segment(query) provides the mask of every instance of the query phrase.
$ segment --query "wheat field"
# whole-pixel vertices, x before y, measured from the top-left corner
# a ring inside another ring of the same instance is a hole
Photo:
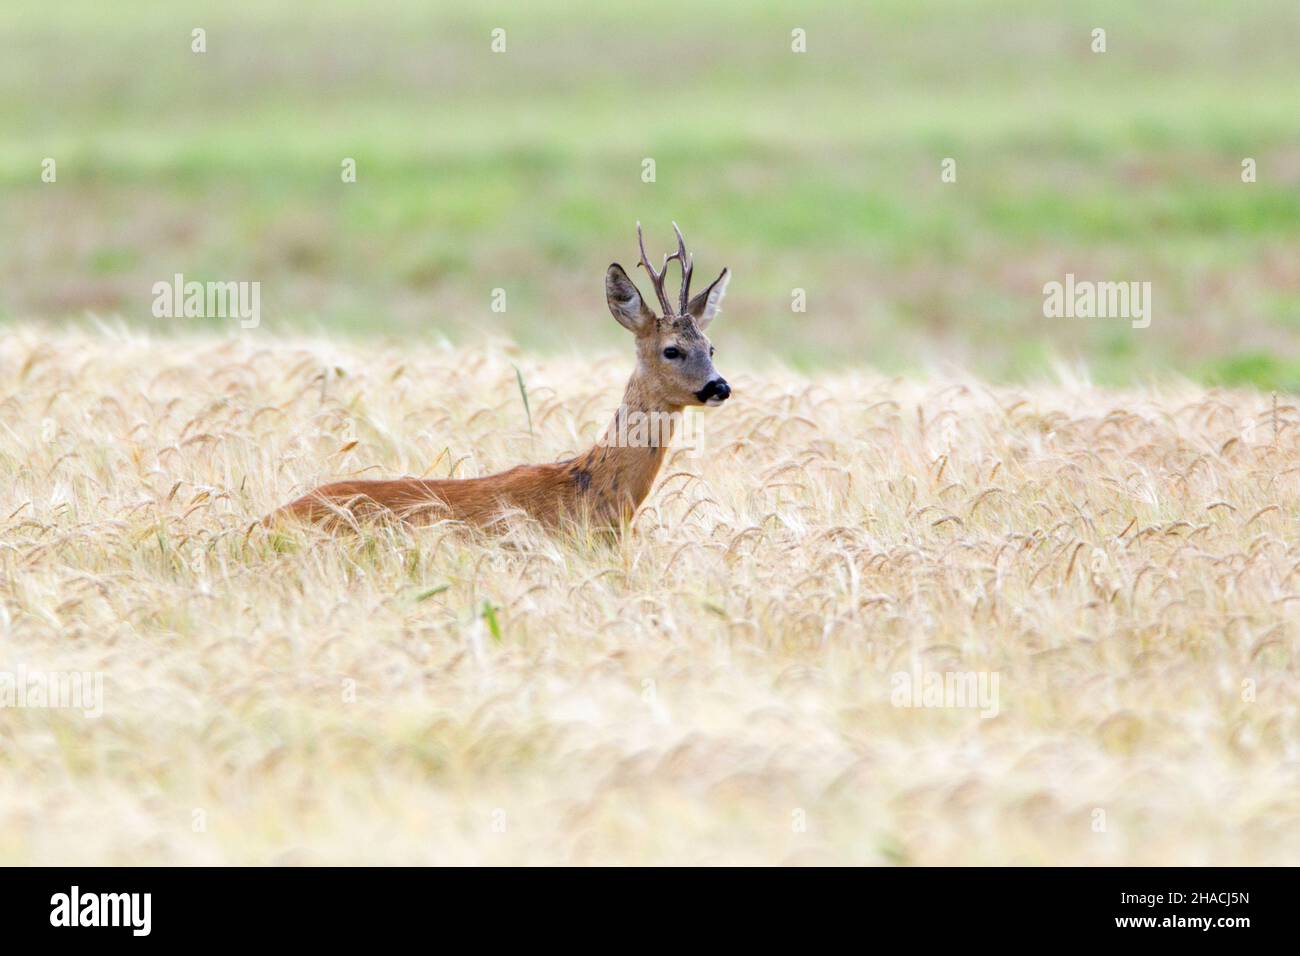
[[[1300,747],[1295,616],[1300,603],[1300,433],[1292,398],[1168,381],[1135,391],[1102,391],[1065,369],[1053,384],[995,388],[955,376],[890,379],[866,372],[805,377],[775,366],[726,367],[737,396],[702,419],[703,448],[674,453],[629,536],[618,546],[516,530],[488,539],[449,526],[327,539],[308,529],[265,532],[256,519],[319,480],[353,474],[471,475],[575,452],[594,439],[618,401],[630,355],[538,358],[497,339],[457,348],[266,337],[155,339],[120,327],[61,331],[18,327],[0,343],[0,667],[103,673],[103,715],[46,707],[0,709],[0,860],[8,864],[468,863],[1261,864],[1294,862],[1300,852]],[[894,679],[918,672],[997,674],[996,716],[967,707],[898,707]]]

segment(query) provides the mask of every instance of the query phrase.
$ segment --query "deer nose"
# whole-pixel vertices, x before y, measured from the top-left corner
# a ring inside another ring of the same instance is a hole
[[[712,400],[725,401],[731,395],[731,388],[725,380],[720,377],[708,382],[696,395],[697,399],[706,404]]]

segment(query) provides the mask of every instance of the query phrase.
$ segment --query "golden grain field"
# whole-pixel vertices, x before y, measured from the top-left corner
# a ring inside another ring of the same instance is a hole
[[[1063,371],[1055,385],[992,388],[968,378],[889,380],[870,373],[814,376],[720,363],[737,396],[702,419],[703,449],[671,459],[631,534],[618,548],[528,533],[488,540],[446,527],[329,540],[305,529],[271,537],[253,522],[320,480],[354,474],[477,475],[523,461],[552,460],[594,441],[618,401],[631,355],[540,359],[497,341],[457,349],[256,337],[155,340],[117,328],[55,332],[28,326],[4,335],[0,355],[0,669],[103,673],[103,716],[31,705],[0,709],[0,863],[897,863],[1265,864],[1300,860],[1300,739],[1296,646],[1300,590],[1300,421],[1292,398],[1168,383],[1125,392],[1099,390]],[[966,707],[896,707],[894,674],[996,674],[997,716]],[[531,435],[515,371],[528,387]]]

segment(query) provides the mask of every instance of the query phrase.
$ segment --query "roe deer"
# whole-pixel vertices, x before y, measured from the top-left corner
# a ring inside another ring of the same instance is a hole
[[[678,251],[666,256],[659,272],[650,264],[639,221],[637,227],[642,267],[647,271],[664,314],[656,316],[619,263],[609,265],[605,279],[607,304],[615,319],[635,336],[637,362],[613,421],[598,444],[574,458],[550,464],[522,465],[501,473],[478,478],[439,480],[414,479],[342,481],[321,486],[267,517],[266,524],[283,515],[335,527],[355,525],[358,519],[389,516],[420,525],[448,518],[486,527],[512,511],[521,511],[552,530],[568,520],[587,520],[599,528],[625,527],[650,491],[670,441],[673,424],[686,405],[718,406],[730,396],[731,388],[712,366],[713,347],[703,333],[718,313],[730,277],[727,269],[695,298],[689,297],[693,262],[675,222]],[[664,288],[669,261],[676,259],[682,275],[678,306],[674,309]],[[629,420],[667,422],[666,429],[636,427],[636,442],[627,441]]]

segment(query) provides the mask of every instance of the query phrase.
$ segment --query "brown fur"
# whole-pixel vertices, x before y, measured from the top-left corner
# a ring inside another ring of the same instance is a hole
[[[617,527],[628,522],[651,489],[667,449],[661,446],[623,447],[598,445],[576,457],[559,463],[523,465],[487,477],[455,480],[429,480],[413,479],[340,481],[322,486],[284,507],[283,514],[328,526],[340,525],[375,517],[392,516],[418,525],[450,518],[485,527],[518,510],[551,528],[558,528],[566,519],[587,520],[599,527]],[[609,428],[617,429],[617,418]]]
[[[519,511],[553,530],[568,521],[589,522],[598,528],[624,527],[650,492],[665,455],[668,435],[660,434],[661,443],[629,446],[614,441],[624,416],[634,413],[680,413],[685,406],[705,404],[698,395],[709,382],[720,382],[711,360],[712,347],[702,332],[717,313],[728,275],[727,269],[683,310],[687,314],[655,316],[619,264],[612,264],[606,275],[607,301],[616,319],[636,335],[637,366],[627,384],[623,401],[603,440],[584,453],[563,462],[519,466],[492,476],[468,479],[430,480],[412,479],[340,481],[319,487],[263,519],[268,525],[281,518],[305,520],[331,528],[349,527],[368,519],[389,517],[420,525],[450,518],[485,528]],[[662,354],[669,347],[677,349],[680,357],[667,360]],[[646,265],[661,292],[662,278]],[[690,263],[681,246],[682,264]]]

